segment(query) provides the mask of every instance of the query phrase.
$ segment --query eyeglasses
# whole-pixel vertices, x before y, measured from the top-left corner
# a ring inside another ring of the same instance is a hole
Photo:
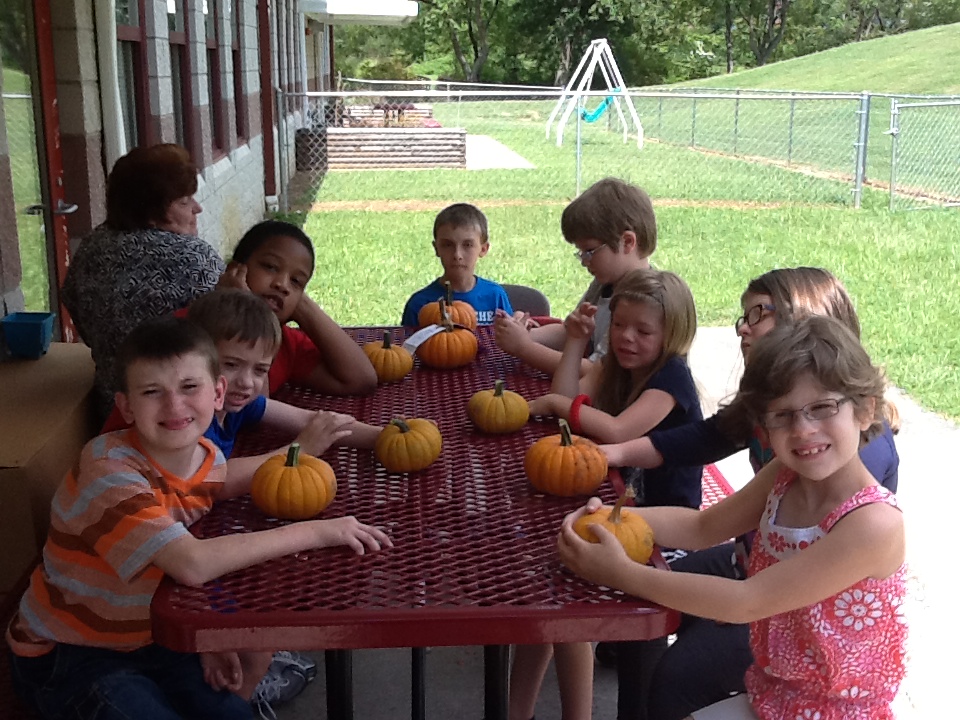
[[[840,406],[844,403],[853,400],[848,397],[837,399],[829,398],[811,402],[797,410],[781,410],[761,414],[761,424],[768,429],[777,429],[789,427],[793,424],[798,413],[802,414],[807,421],[814,422],[823,421],[838,414]]]
[[[741,316],[735,322],[735,331],[739,332],[740,328],[745,324],[749,327],[755,326],[768,313],[775,312],[775,306],[770,304],[765,304],[761,303],[751,307]]]
[[[596,252],[607,246],[601,245],[591,250],[579,250],[575,251],[575,255],[581,263],[589,263]]]

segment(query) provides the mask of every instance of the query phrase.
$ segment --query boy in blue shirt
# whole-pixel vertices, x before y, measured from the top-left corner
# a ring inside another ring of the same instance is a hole
[[[497,309],[502,310],[512,316],[513,311],[505,290],[498,284],[475,275],[475,269],[478,259],[486,255],[489,249],[487,218],[479,209],[470,204],[458,203],[445,208],[436,217],[433,230],[435,254],[439,257],[445,273],[428,286],[414,293],[406,303],[402,317],[402,326],[418,328],[418,314],[423,306],[437,301],[446,295],[445,282],[449,282],[454,299],[466,302],[476,310],[479,325],[492,325]]]

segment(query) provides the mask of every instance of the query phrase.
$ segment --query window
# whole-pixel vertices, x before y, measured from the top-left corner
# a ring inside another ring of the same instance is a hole
[[[241,39],[242,9],[241,0],[227,0],[227,12],[232,13],[228,23],[231,29],[231,43],[234,105],[237,140],[241,141],[249,136],[249,128],[247,118],[247,107],[245,95],[243,89],[243,53],[241,47]]]
[[[127,149],[143,144],[151,144],[150,132],[147,120],[147,75],[144,59],[144,39],[142,7],[140,0],[116,0],[115,13],[117,36],[117,59],[121,117]]]
[[[223,112],[222,77],[219,47],[220,37],[217,8],[217,0],[202,0],[204,17],[207,65],[207,77],[209,104],[208,108],[211,131],[211,143],[215,154],[222,153],[227,149],[226,138],[227,133],[225,128],[226,118]]]
[[[171,76],[174,112],[175,141],[193,152],[193,137],[191,87],[191,77],[185,21],[184,0],[167,0],[167,10],[170,53]]]

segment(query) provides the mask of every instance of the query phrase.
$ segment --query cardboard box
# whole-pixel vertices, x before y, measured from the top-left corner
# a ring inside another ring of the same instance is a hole
[[[48,529],[50,500],[66,473],[76,461],[84,444],[95,434],[91,395],[94,379],[94,366],[88,346],[71,343],[52,343],[48,352],[38,360],[10,360],[0,363],[0,549],[0,599],[14,588],[39,556]]]

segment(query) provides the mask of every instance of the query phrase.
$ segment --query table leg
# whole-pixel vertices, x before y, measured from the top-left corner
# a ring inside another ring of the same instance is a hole
[[[411,716],[412,720],[425,720],[425,648],[421,647],[415,647],[411,649]]]
[[[327,701],[327,714],[328,720],[353,720],[352,671],[352,650],[326,650],[325,655],[326,687]]]
[[[485,684],[485,698],[484,702],[485,720],[507,720],[508,714],[509,688],[509,646],[505,645],[484,646]]]

